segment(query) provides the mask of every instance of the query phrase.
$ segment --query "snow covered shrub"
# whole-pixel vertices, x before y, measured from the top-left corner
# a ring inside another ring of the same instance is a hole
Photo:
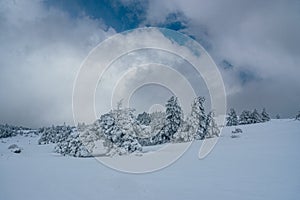
[[[39,129],[38,131],[41,135],[40,140],[39,138],[38,143],[39,145],[43,144],[56,143],[61,142],[66,140],[70,134],[74,131],[75,127],[66,126],[65,123],[63,126],[59,126],[45,127]]]
[[[231,132],[234,134],[240,133],[244,132],[241,130],[243,129],[237,128]]]
[[[99,148],[99,143],[103,143],[104,141],[104,137],[102,132],[101,131],[99,123],[99,119],[92,124],[88,125],[80,124],[77,126],[77,130],[79,135],[79,137],[82,143],[88,151],[92,154],[93,154],[96,149]]]
[[[21,153],[22,149],[17,145],[15,144],[13,144],[11,145],[7,148],[11,150],[11,152],[16,153]]]
[[[238,123],[238,118],[236,113],[234,109],[232,108],[231,108],[226,119],[227,120],[227,124],[225,125],[230,126],[236,126],[240,123]]]
[[[236,129],[232,131],[231,139],[232,138],[237,138],[241,136],[239,135],[243,132],[242,129],[238,128],[234,128]]]
[[[89,151],[86,148],[81,141],[81,140],[78,133],[77,132],[73,132],[73,133],[68,135],[65,139],[66,140],[61,141],[55,146],[54,151],[57,153],[59,153],[65,156],[66,155],[77,157],[89,157],[90,155]]]
[[[232,133],[231,138],[239,138],[241,136],[238,134],[233,134]]]
[[[63,140],[58,141],[56,146],[54,151],[63,155],[67,155],[77,157],[87,157],[92,156],[95,150],[95,149],[99,148],[98,143],[100,142],[102,146],[102,144],[104,140],[103,135],[101,132],[100,127],[98,120],[92,124],[88,125],[82,124],[78,124],[77,129],[73,128],[71,132],[68,134],[64,135]]]

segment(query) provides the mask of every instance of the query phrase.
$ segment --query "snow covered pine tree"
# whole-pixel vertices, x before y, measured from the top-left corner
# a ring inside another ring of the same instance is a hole
[[[231,108],[226,119],[227,120],[227,124],[225,125],[230,126],[237,126],[239,124],[237,115],[234,109],[232,108]]]
[[[262,116],[260,115],[256,109],[254,109],[254,110],[251,114],[250,116],[251,120],[250,119],[251,123],[260,123],[264,120],[262,120]]]
[[[250,124],[252,123],[251,116],[251,112],[246,110],[242,112],[239,118],[239,124],[243,125],[246,124]]]
[[[166,119],[165,123],[166,123],[163,131],[161,134],[161,138],[163,143],[168,142],[173,138],[173,136],[178,130],[183,120],[183,115],[182,110],[179,104],[178,103],[178,98],[174,96],[173,96],[167,101],[166,106]]]
[[[196,97],[193,102],[192,104],[192,108],[190,116],[188,120],[189,125],[190,123],[190,128],[189,132],[192,136],[193,134],[194,139],[204,139],[206,130],[206,118],[204,106],[205,98],[203,97]]]
[[[268,113],[267,113],[265,108],[263,108],[263,110],[261,114],[262,120],[264,122],[270,121],[270,118]]]
[[[119,105],[117,109],[113,110],[110,112],[101,116],[99,123],[102,130],[100,131],[104,133],[104,137],[106,140],[106,144],[110,149],[109,151],[110,155],[116,154],[116,153],[120,155],[130,153],[137,151],[141,151],[142,149],[137,139],[137,135],[141,130],[135,117],[133,114],[133,109],[127,108],[124,109]]]
[[[215,121],[214,116],[214,112],[211,111],[207,116],[206,120],[205,137],[207,138],[211,138],[215,136],[219,137],[220,133],[220,131],[216,122]]]

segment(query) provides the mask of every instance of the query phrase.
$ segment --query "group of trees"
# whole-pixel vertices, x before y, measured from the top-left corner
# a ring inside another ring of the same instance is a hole
[[[270,121],[270,118],[268,112],[267,114],[265,107],[261,113],[260,113],[255,109],[251,112],[252,111],[243,110],[239,117],[237,115],[234,109],[232,108],[231,108],[226,119],[227,121],[227,126],[232,126],[248,124],[260,123]]]
[[[6,124],[4,125],[0,124],[0,138],[5,138],[14,136],[19,135],[28,135],[32,133],[34,134],[36,133],[35,131],[25,127],[21,126],[15,126]]]
[[[41,136],[38,141],[39,146],[40,145],[42,144],[57,143],[62,142],[66,140],[73,131],[74,133],[75,127],[67,126],[65,123],[64,125],[58,126],[44,127],[38,129],[38,134],[42,135]]]
[[[150,113],[144,112],[135,116],[134,109],[128,108],[123,108],[121,102],[118,104],[117,108],[103,115],[91,125],[80,124],[76,127],[66,126],[65,124],[61,126],[44,127],[39,129],[38,132],[41,136],[38,142],[40,144],[56,143],[55,152],[59,153],[63,155],[68,155],[78,157],[86,157],[91,155],[96,146],[97,141],[101,142],[105,148],[104,154],[111,156],[117,154],[122,155],[141,151],[143,146],[161,144],[171,142],[185,142],[193,140],[200,140],[207,138],[218,136],[220,132],[217,124],[214,118],[214,113],[210,112],[206,114],[204,106],[205,100],[202,96],[195,98],[191,106],[191,113],[185,118],[177,97],[173,96],[167,102],[165,106],[165,112],[156,112]],[[243,111],[239,117],[234,109],[230,109],[227,118],[227,126],[234,126],[238,125],[265,122],[271,119],[264,108],[260,114],[256,109],[252,111]],[[296,118],[300,121],[300,111]]]
[[[165,112],[142,113],[137,116],[134,114],[135,110],[130,108],[123,108],[120,101],[116,109],[104,114],[97,120],[93,124],[87,125],[82,124],[76,127],[68,126],[67,125],[46,127],[41,128],[36,132],[41,135],[38,141],[39,145],[53,143],[57,144],[54,151],[64,155],[69,155],[79,157],[83,157],[88,156],[92,153],[96,146],[96,141],[101,141],[106,149],[105,153],[108,155],[121,154],[119,155],[142,151],[142,146],[162,144],[170,142],[185,142],[193,140],[201,140],[207,138],[219,136],[220,132],[217,124],[214,118],[214,112],[206,113],[204,105],[205,101],[204,97],[198,97],[193,100],[191,107],[191,112],[185,118],[177,97],[173,96],[165,103]],[[237,123],[237,117],[233,109],[231,115],[231,124],[237,124],[242,123],[243,115],[240,116],[240,122]],[[256,111],[248,115],[256,119],[259,115]],[[266,118],[263,111],[261,119]]]
[[[118,105],[117,109],[112,110],[108,113],[102,115],[98,121],[99,126],[98,133],[104,136],[106,146],[112,149],[118,149],[118,154],[130,153],[142,150],[142,146],[161,144],[171,142],[176,142],[189,141],[195,139],[203,139],[207,137],[211,137],[218,136],[220,131],[214,119],[213,112],[206,115],[204,108],[204,103],[205,99],[202,97],[196,97],[192,105],[192,111],[189,116],[185,119],[177,97],[173,96],[166,102],[165,108],[165,112],[159,112],[149,113],[143,112],[135,117],[133,109],[127,108],[122,108],[121,104]]]
[[[158,112],[148,113],[144,112],[136,116],[133,109],[129,108],[123,108],[120,101],[116,109],[104,114],[97,120],[93,124],[87,125],[82,124],[78,126],[76,130],[72,127],[65,126],[59,126],[47,128],[43,128],[38,131],[42,133],[39,144],[56,143],[55,151],[64,155],[81,156],[89,156],[88,152],[92,153],[96,146],[97,141],[101,141],[106,149],[105,155],[125,154],[142,151],[142,146],[161,144],[171,142],[184,142],[196,139],[200,140],[205,138],[219,136],[220,132],[214,118],[213,112],[205,113],[204,105],[205,99],[202,97],[195,98],[192,104],[192,112],[185,118],[177,97],[173,96],[166,102],[165,108],[165,112]]]

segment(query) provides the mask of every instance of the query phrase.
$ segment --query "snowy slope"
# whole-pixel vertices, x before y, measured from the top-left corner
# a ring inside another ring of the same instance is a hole
[[[240,138],[230,138],[232,127],[225,127],[217,145],[207,158],[198,160],[198,153],[201,141],[194,142],[190,149],[177,161],[172,165],[157,172],[137,175],[118,172],[103,165],[93,158],[81,158],[65,157],[52,153],[53,145],[37,145],[37,138],[20,136],[0,140],[0,200],[29,199],[33,200],[38,199],[68,199],[72,200],[81,199],[191,199],[247,199],[251,200],[258,199],[300,199],[300,144],[300,122],[292,120],[273,120],[267,123],[241,126],[243,132]],[[12,144],[16,144],[23,148],[22,154],[11,153],[7,146]],[[175,146],[181,144],[171,144]]]

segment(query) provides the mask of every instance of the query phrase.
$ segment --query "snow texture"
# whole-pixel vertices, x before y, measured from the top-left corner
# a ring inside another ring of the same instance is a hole
[[[238,199],[249,200],[280,200],[284,199],[299,200],[300,176],[299,172],[300,166],[300,149],[299,145],[300,137],[300,121],[283,119],[277,120],[272,118],[269,122],[239,126],[236,128],[243,128],[243,133],[239,138],[231,139],[233,127],[225,127],[216,146],[208,156],[200,161],[197,156],[202,141],[196,140],[188,151],[174,164],[157,172],[138,175],[123,173],[113,170],[103,165],[93,158],[77,158],[61,156],[52,152],[55,144],[37,145],[38,137],[30,137],[18,136],[0,139],[0,199],[7,200],[15,200],[24,199],[39,200],[68,199],[77,200],[120,199],[124,200],[141,199],[149,200],[164,199],[186,199],[193,200],[204,199],[217,200],[221,199],[228,200]],[[166,156],[171,155],[183,144],[171,144],[174,151],[165,151],[162,147],[159,156]],[[23,147],[22,154],[15,154],[7,148],[13,144]],[[143,147],[143,154],[150,153],[160,146]],[[123,159],[137,159],[141,157],[130,154],[121,157]],[[120,157],[109,157],[106,159],[120,159]]]

